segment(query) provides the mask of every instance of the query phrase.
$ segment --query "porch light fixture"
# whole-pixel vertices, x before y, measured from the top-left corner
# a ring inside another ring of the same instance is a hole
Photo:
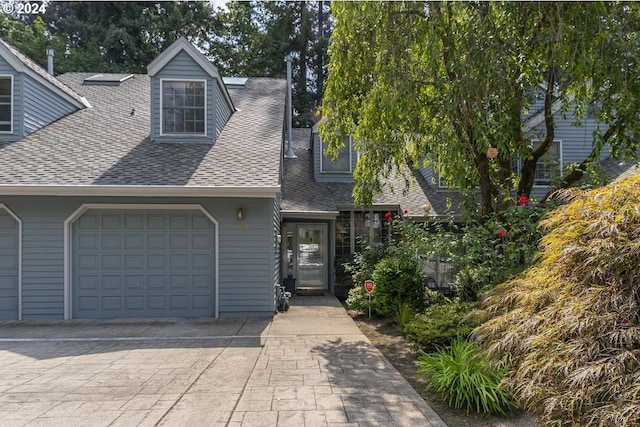
[[[237,213],[236,215],[238,220],[244,220],[245,216],[245,210],[243,207],[239,207],[241,208],[238,208]]]

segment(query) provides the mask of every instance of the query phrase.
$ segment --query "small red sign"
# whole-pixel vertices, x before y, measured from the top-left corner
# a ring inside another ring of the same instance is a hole
[[[364,285],[367,292],[369,293],[373,292],[374,286],[374,281],[372,280],[366,280]]]

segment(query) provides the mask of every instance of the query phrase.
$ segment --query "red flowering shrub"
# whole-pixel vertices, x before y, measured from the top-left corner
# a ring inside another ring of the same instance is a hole
[[[519,196],[517,203],[519,205],[526,205],[529,200],[528,196],[524,195]]]
[[[506,234],[506,230],[504,229],[500,229],[499,231],[498,229],[497,235],[499,238],[503,238]]]

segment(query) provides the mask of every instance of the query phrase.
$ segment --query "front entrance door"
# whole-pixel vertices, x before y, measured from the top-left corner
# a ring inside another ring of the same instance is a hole
[[[297,288],[307,288],[328,289],[327,283],[328,273],[327,265],[328,261],[327,234],[327,224],[299,224],[297,227],[296,262],[297,272]]]

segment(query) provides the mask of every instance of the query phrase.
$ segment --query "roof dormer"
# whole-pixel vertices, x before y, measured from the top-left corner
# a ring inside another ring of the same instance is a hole
[[[318,122],[312,127],[312,148],[314,155],[314,177],[317,182],[354,182],[353,174],[358,158],[357,153],[353,145],[353,139],[351,135],[345,135],[341,136],[343,144],[338,150],[338,155],[335,159],[326,153],[328,143],[322,139],[318,131]]]
[[[151,86],[151,136],[154,141],[174,143],[214,143],[228,120],[235,109],[224,83],[216,67],[185,38],[181,37],[168,48],[147,67]]]
[[[17,141],[67,115],[83,108],[90,106],[87,100],[72,90],[12,46],[0,38],[0,141]]]

